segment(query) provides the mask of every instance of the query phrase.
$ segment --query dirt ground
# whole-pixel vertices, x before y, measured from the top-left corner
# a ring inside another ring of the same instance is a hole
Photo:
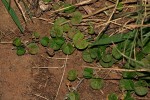
[[[82,72],[83,66],[89,65],[83,61],[81,57],[81,52],[77,51],[74,52],[73,55],[68,56],[66,63],[65,71],[61,86],[60,84],[64,69],[63,65],[64,65],[66,56],[61,52],[57,52],[53,58],[48,58],[43,52],[44,48],[42,49],[38,55],[31,55],[27,54],[23,56],[17,56],[14,49],[13,45],[10,42],[17,36],[22,36],[14,23],[1,2],[0,3],[0,8],[1,6],[0,13],[0,41],[3,42],[8,42],[6,43],[0,43],[0,100],[55,100],[64,100],[64,99],[66,95],[69,91],[66,85],[69,81],[67,79],[67,72],[71,69],[75,68],[74,69],[78,70],[79,74],[78,77],[82,76]],[[111,78],[120,78],[120,73],[116,72],[104,71],[100,71],[96,74],[109,79],[105,81],[105,85],[103,89],[101,90],[92,90],[89,86],[89,80],[85,80],[81,83],[77,89],[79,92],[81,100],[106,100],[106,98],[108,94],[113,92],[117,93],[120,97],[121,98],[123,94],[122,91],[119,90],[118,85],[118,80],[109,80],[110,77]],[[49,24],[41,20],[34,19],[34,23],[30,22],[28,23],[27,28],[28,30],[23,38],[25,40],[29,39],[30,35],[30,32],[36,31],[38,32],[43,36],[47,34],[48,34],[50,26]],[[75,86],[78,84],[79,80],[69,84],[73,85],[71,86]],[[17,9],[16,11],[19,16],[19,12]],[[24,26],[24,23],[22,19],[21,21]],[[58,68],[51,68],[53,67],[60,67]],[[55,99],[56,95],[58,97]],[[59,59],[59,58],[63,58],[64,59]],[[17,6],[13,6],[14,8]],[[60,90],[59,88],[60,85]]]

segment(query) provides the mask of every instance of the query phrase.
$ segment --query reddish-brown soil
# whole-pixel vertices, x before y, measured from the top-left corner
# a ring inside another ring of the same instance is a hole
[[[0,8],[1,6],[0,13],[0,43],[0,57],[0,100],[54,100],[56,96],[57,92],[58,92],[58,95],[56,99],[57,100],[64,100],[64,99],[66,95],[69,91],[66,85],[70,82],[67,79],[67,72],[71,69],[77,69],[79,78],[82,76],[83,66],[88,65],[88,64],[83,61],[81,56],[81,52],[77,51],[74,52],[73,55],[68,56],[68,59],[66,63],[66,67],[65,71],[64,71],[64,67],[62,67],[64,64],[65,59],[55,59],[58,58],[66,58],[66,54],[65,56],[62,52],[57,52],[54,57],[55,58],[47,58],[47,55],[43,52],[45,49],[41,47],[40,53],[37,55],[33,55],[27,54],[23,56],[17,56],[14,49],[13,45],[9,43],[17,36],[21,36],[24,40],[29,40],[30,38],[30,32],[36,31],[38,32],[43,36],[49,33],[50,25],[46,22],[39,20],[33,19],[35,23],[29,22],[27,23],[27,27],[28,31],[25,34],[25,36],[20,35],[20,34],[16,26],[7,12],[2,3],[1,1],[0,4]],[[101,90],[94,90],[89,87],[89,80],[84,79],[77,89],[79,92],[81,100],[106,100],[108,94],[111,93],[117,93],[120,98],[122,97],[123,93],[119,89],[118,80],[108,80],[111,79],[116,79],[120,78],[120,73],[111,71],[97,71],[97,75],[101,77],[106,78],[104,88]],[[12,5],[19,16],[20,16],[20,14],[16,7],[12,1]],[[69,83],[73,86],[72,87],[77,85],[79,81],[79,80],[74,81],[76,82]],[[63,73],[63,71],[65,72],[64,74],[63,80],[61,86],[60,84]],[[51,67],[61,67],[59,68],[53,68]],[[58,91],[59,86],[59,85],[60,85],[59,93]],[[23,25],[24,25],[23,21],[21,21]],[[2,43],[4,42],[8,42],[8,43]],[[48,67],[46,68],[41,68],[43,67]]]

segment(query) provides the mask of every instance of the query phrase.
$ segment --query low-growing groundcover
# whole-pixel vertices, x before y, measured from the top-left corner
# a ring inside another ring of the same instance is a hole
[[[124,11],[124,7],[126,3],[121,1],[122,0],[117,0],[114,5],[115,9],[112,15],[112,20],[119,18],[129,18],[134,19],[134,23],[136,27],[129,27],[133,28],[123,33],[119,31],[115,34],[108,34],[106,30],[110,27],[104,26],[107,28],[100,33],[96,33],[95,28],[100,24],[94,23],[91,18],[91,21],[83,22],[86,18],[80,9],[76,6],[72,4],[67,4],[64,2],[55,3],[51,0],[43,1],[49,3],[54,3],[51,8],[52,10],[57,12],[57,14],[61,13],[65,14],[63,16],[57,15],[53,22],[52,26],[49,31],[49,34],[45,36],[41,36],[39,32],[31,32],[32,37],[30,42],[25,43],[20,37],[16,37],[13,41],[13,44],[15,48],[16,52],[18,56],[22,56],[25,54],[29,54],[34,55],[38,54],[39,50],[42,48],[48,49],[52,49],[54,52],[61,51],[66,55],[70,55],[74,53],[74,51],[78,51],[82,52],[82,59],[87,63],[93,64],[95,63],[100,67],[87,67],[82,70],[83,76],[79,76],[79,72],[75,69],[69,70],[67,73],[67,78],[71,82],[75,82],[79,77],[84,79],[89,81],[89,86],[94,90],[102,90],[105,86],[105,79],[97,75],[95,69],[102,69],[117,70],[121,71],[122,77],[119,81],[119,88],[123,93],[123,100],[135,100],[132,95],[134,94],[140,97],[145,97],[148,93],[150,82],[150,69],[149,71],[150,65],[150,29],[145,25],[150,23],[149,16],[145,16],[144,10],[145,11],[144,7],[150,6],[146,4],[139,4],[139,2],[127,2],[134,5],[138,10],[128,13]],[[71,100],[80,100],[80,94],[73,86],[66,95],[66,99]],[[119,96],[115,93],[110,93],[107,97],[108,100],[118,100]],[[123,65],[116,69],[116,68],[111,67],[119,64]],[[84,32],[79,26],[83,24],[82,28],[85,27]],[[125,13],[121,16],[117,15],[119,13]],[[10,13],[10,14],[14,15],[14,12]],[[129,26],[125,26],[128,30]],[[6,5],[8,3],[2,2]],[[142,17],[149,17],[145,19]],[[52,57],[55,55],[48,55]],[[148,14],[150,12],[146,10]],[[22,32],[19,26],[19,30]],[[110,23],[107,22],[109,26]]]

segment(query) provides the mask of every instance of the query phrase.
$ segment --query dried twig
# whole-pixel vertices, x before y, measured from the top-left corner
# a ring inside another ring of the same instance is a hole
[[[68,58],[67,60],[68,56],[67,54],[66,59],[64,63],[64,68],[63,72],[59,86],[57,90],[57,92],[54,100],[57,100],[57,96],[58,96],[61,85],[65,74],[66,69],[67,65],[66,67],[67,62]]]
[[[117,71],[121,71],[122,73],[122,71],[135,72],[150,72],[150,69],[139,69],[135,70],[127,69],[123,69],[113,66],[113,68],[103,68],[100,66],[95,67],[89,66],[81,66],[84,67],[91,68],[101,70],[108,70]]]
[[[25,13],[22,8],[18,1],[16,0],[15,1],[15,2],[19,9],[22,15],[24,20],[25,20],[26,23],[27,21],[27,17],[26,19]]]

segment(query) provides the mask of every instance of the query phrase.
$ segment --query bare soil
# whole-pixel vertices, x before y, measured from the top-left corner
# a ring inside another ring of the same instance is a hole
[[[28,21],[27,26],[26,25],[27,30],[24,37],[22,34],[21,36],[19,31],[10,16],[7,12],[2,3],[1,1],[0,4],[0,37],[0,41],[3,42],[7,42],[9,43],[0,43],[0,100],[54,100],[56,96],[57,92],[58,94],[57,99],[55,100],[64,100],[64,99],[66,95],[69,91],[66,85],[69,83],[72,87],[77,85],[79,81],[78,79],[77,81],[70,83],[67,79],[67,72],[71,69],[76,69],[78,72],[79,79],[82,75],[83,66],[89,65],[90,64],[84,62],[81,56],[81,52],[77,51],[74,52],[73,55],[68,56],[68,59],[66,64],[66,68],[61,86],[60,84],[64,69],[64,67],[62,67],[64,64],[65,59],[56,59],[59,58],[66,58],[66,54],[65,56],[62,52],[57,52],[53,58],[47,58],[47,56],[44,52],[44,48],[43,47],[38,55],[33,55],[27,54],[23,56],[17,56],[14,49],[13,45],[8,42],[12,41],[16,36],[20,36],[25,40],[30,40],[31,34],[31,32],[36,31],[40,33],[43,37],[49,33],[50,25],[46,22],[41,20],[33,19],[35,23],[29,22]],[[101,77],[102,77],[106,79],[104,88],[101,90],[94,90],[89,87],[89,80],[84,79],[77,89],[79,92],[81,99],[82,100],[106,100],[108,94],[111,93],[116,93],[120,96],[118,97],[121,98],[123,94],[119,89],[118,84],[119,84],[117,79],[121,79],[120,74],[119,72],[107,71],[102,71],[97,71],[96,75],[97,74]],[[20,13],[17,9],[13,1],[12,3],[12,7],[16,9],[15,10],[19,16],[21,16]],[[23,25],[24,25],[24,22],[21,17],[20,18]],[[60,85],[59,93],[58,91],[59,85]],[[53,67],[60,67],[58,68],[51,68]],[[117,80],[108,80],[110,79],[115,79]],[[94,4],[97,5],[102,4],[100,3],[98,4]],[[43,67],[47,67],[48,68],[43,68]],[[93,7],[97,7],[95,6],[93,5]]]

